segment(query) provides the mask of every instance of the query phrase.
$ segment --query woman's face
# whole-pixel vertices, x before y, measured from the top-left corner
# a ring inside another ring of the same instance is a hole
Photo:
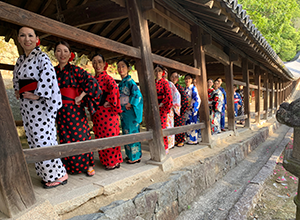
[[[126,77],[128,74],[128,68],[126,64],[124,63],[126,62],[121,61],[117,64],[117,68],[118,72],[121,76],[122,77]]]
[[[92,64],[95,71],[95,73],[102,73],[104,69],[105,64],[102,59],[98,54],[97,56],[95,56],[92,60]]]
[[[37,43],[39,39],[36,35],[33,29],[27,27],[23,27],[19,30],[18,41],[23,49],[26,55],[32,51],[36,46],[36,42]]]
[[[191,84],[192,84],[193,80],[190,76],[186,76],[185,79],[185,83],[188,88]]]
[[[160,67],[156,67],[154,70],[154,73],[157,80],[158,78],[158,80],[162,78],[163,72],[163,71]]]
[[[63,64],[67,64],[71,56],[71,52],[69,51],[68,47],[62,44],[58,44],[60,45],[57,45],[55,52],[55,56],[58,61],[60,65]]]
[[[207,84],[208,88],[211,88],[213,85],[214,84],[212,80],[208,80]]]
[[[214,83],[214,88],[217,89],[220,87],[220,83],[217,79]]]

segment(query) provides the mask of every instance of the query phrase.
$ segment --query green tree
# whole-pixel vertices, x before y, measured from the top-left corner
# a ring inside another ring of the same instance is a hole
[[[299,0],[272,1],[266,0],[240,0],[239,4],[242,4],[244,9],[245,9],[255,25],[265,38],[270,45],[282,60],[285,61],[292,59],[300,48],[300,34],[295,27],[295,22],[300,16],[300,8],[298,2]]]

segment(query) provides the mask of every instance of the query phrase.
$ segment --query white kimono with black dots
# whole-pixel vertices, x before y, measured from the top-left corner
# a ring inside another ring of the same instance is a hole
[[[23,98],[20,99],[20,109],[22,117],[26,135],[30,148],[44,147],[48,146],[57,145],[55,122],[57,111],[62,105],[62,101],[59,87],[57,81],[56,74],[48,56],[40,50],[37,46],[28,56],[22,55],[18,59],[13,72],[13,84],[15,90],[19,90],[19,79],[33,79],[38,82],[37,87],[33,94],[40,96],[40,100],[31,100]],[[35,163],[36,173],[46,182],[52,182],[66,174],[66,171],[60,158],[44,161]]]

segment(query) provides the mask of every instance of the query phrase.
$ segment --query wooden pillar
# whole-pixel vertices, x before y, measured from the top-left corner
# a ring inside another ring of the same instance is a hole
[[[269,93],[269,81],[268,74],[266,71],[264,74],[264,89],[265,87],[264,96],[264,109],[265,113],[264,115],[264,119],[267,120],[268,116],[268,111],[269,107],[268,109]]]
[[[274,79],[276,92],[275,95],[275,107],[277,110],[279,103],[279,79],[277,78]],[[275,115],[276,111],[276,109],[274,112]]]
[[[231,60],[229,65],[224,67],[225,75],[226,90],[227,96],[227,111],[228,125],[228,129],[231,130],[235,131],[236,129],[235,123],[234,106],[234,97],[233,82],[233,63]]]
[[[283,84],[282,79],[279,79],[279,86],[280,90],[279,97],[279,106],[283,101]]]
[[[200,121],[205,123],[205,128],[201,130],[202,142],[210,144],[211,142],[211,128],[209,114],[208,98],[207,91],[207,75],[206,71],[205,54],[203,47],[202,40],[203,32],[200,28],[199,26],[193,26],[192,29],[192,41],[194,56],[194,66],[201,69],[201,74],[200,76],[196,76],[196,86],[198,90],[201,100],[201,104],[199,112],[200,116]]]
[[[126,4],[128,12],[131,34],[132,38],[133,46],[140,48],[141,52],[141,59],[138,65],[138,72],[140,83],[140,87],[145,87],[141,90],[144,91],[144,100],[150,100],[148,103],[149,111],[144,114],[147,119],[147,130],[153,129],[153,140],[149,141],[150,152],[151,156],[151,160],[158,162],[162,162],[165,157],[165,152],[163,139],[163,135],[159,111],[157,95],[155,81],[154,77],[153,62],[151,51],[150,39],[148,26],[148,22],[144,17],[141,8],[140,2],[136,0],[126,0]],[[145,104],[147,105],[147,101]]]
[[[249,117],[245,119],[245,127],[250,128],[251,124],[250,106],[249,93],[250,95],[249,80],[249,74],[248,65],[248,61],[246,58],[242,58],[242,68],[243,80],[246,84],[246,86],[244,88],[244,114],[247,114],[248,116]]]
[[[260,121],[260,105],[261,101],[260,103],[261,89],[260,91],[261,87],[261,81],[260,68],[259,66],[255,66],[255,85],[259,86],[258,87],[258,88],[255,92],[255,111],[256,115],[255,117],[256,123],[259,123]]]
[[[13,116],[11,111],[1,73],[0,74],[0,96],[2,101],[0,103],[0,141],[1,145],[0,150],[0,166],[1,170],[0,175],[0,211],[10,217],[14,216],[25,210],[35,203],[36,201],[30,176],[29,175],[27,164],[25,160],[22,148],[15,125]]]
[[[269,88],[271,89],[270,96],[270,102],[269,100],[270,104],[270,108],[271,112],[270,110],[270,115],[268,115],[272,117],[273,113],[274,103],[274,78],[272,74],[269,74],[270,83]]]

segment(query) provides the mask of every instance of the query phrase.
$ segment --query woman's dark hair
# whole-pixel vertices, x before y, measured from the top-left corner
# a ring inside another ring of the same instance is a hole
[[[214,80],[210,78],[207,80],[207,83],[210,79],[213,83],[214,81]]]
[[[164,72],[165,68],[165,67],[159,64],[157,64],[154,69],[158,67],[161,68]]]
[[[129,62],[125,59],[124,58],[119,60],[118,59],[117,64],[120,62],[124,62],[129,69],[130,65]]]
[[[93,58],[97,57],[95,56],[100,56],[105,64],[105,59],[103,55],[98,53],[97,53],[93,55],[91,60],[93,60]]]
[[[56,43],[54,49],[54,53],[56,50],[57,46],[61,44],[67,47],[70,52],[71,52],[71,49],[69,44],[65,41],[60,41]]]
[[[189,73],[185,75],[185,78],[188,76],[193,79],[194,79],[194,76],[191,74]]]
[[[32,28],[27,26],[20,26],[18,29],[18,35],[20,31],[20,29],[22,29],[24,27],[29,28],[33,30],[35,35],[37,36],[35,29]]]

